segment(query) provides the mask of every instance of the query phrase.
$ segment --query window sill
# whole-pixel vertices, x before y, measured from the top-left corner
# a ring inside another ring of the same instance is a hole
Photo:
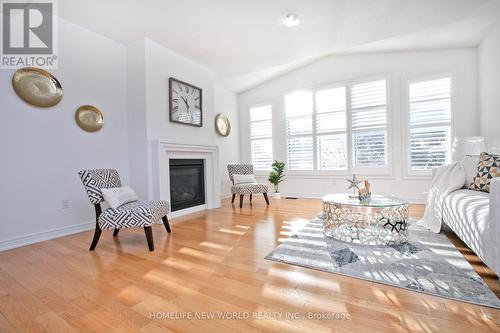
[[[331,173],[315,171],[313,172],[285,171],[285,178],[290,179],[322,179],[320,180],[329,179],[336,179],[343,180],[352,177],[352,174],[346,173]],[[367,178],[370,180],[395,180],[394,176],[389,174],[357,174],[362,178]],[[267,177],[269,173],[257,173],[256,171],[255,176],[258,177]]]
[[[433,178],[432,173],[428,173],[430,174],[404,174],[402,178],[405,180],[430,180]]]

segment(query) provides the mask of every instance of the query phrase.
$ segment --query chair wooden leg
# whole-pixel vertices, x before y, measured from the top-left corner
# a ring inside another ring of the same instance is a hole
[[[96,204],[94,205],[96,216],[96,223],[94,235],[89,251],[93,251],[96,247],[100,237],[102,230],[99,225],[98,220],[99,222],[99,216],[101,215],[102,211],[100,204]]]
[[[231,202],[233,205],[235,198],[236,194],[232,194],[232,198]]]
[[[93,251],[96,247],[99,240],[100,236],[102,232],[102,231],[99,226],[96,226],[96,227],[93,239],[91,245],[89,249],[89,251]]]
[[[121,229],[114,229],[113,236],[114,237],[118,236],[119,230]]]
[[[164,216],[162,219],[164,225],[166,230],[167,230],[168,233],[171,233],[171,230],[167,216]]]
[[[267,204],[268,206],[269,204],[269,200],[267,194],[268,193],[263,193],[263,195]]]
[[[252,200],[253,196],[254,195],[250,194],[250,203],[252,203]]]
[[[150,226],[148,227],[144,227],[145,234],[147,239],[148,246],[150,251],[154,251],[154,243],[153,238],[152,227]]]
[[[244,207],[243,206],[243,200],[244,196],[242,193],[240,196],[240,208]]]

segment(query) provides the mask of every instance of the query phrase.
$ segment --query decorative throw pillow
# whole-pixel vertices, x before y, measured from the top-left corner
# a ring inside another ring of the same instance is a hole
[[[249,174],[243,175],[235,174],[233,175],[234,185],[238,185],[251,183],[255,183],[257,182],[254,175],[253,174]]]
[[[127,186],[111,188],[105,188],[101,189],[102,194],[106,203],[107,203],[110,208],[116,209],[122,205],[128,203],[136,201],[139,199],[137,195],[133,189]]]
[[[471,190],[481,191],[489,193],[490,189],[490,179],[500,176],[500,155],[496,155],[485,153],[481,153],[476,175],[473,180],[469,187],[470,191]]]

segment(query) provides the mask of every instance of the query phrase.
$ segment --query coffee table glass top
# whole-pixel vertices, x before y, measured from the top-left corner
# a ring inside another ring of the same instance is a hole
[[[401,199],[380,195],[376,195],[372,194],[370,202],[360,202],[357,197],[352,197],[346,193],[340,193],[338,194],[331,194],[327,195],[322,198],[323,202],[327,202],[340,205],[344,205],[362,207],[385,208],[400,206],[408,203]]]

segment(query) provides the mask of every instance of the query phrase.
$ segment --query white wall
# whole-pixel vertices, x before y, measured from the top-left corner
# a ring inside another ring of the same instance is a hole
[[[237,110],[237,98],[235,94],[215,85],[215,74],[207,68],[164,47],[148,38],[144,40],[145,63],[145,90],[147,133],[148,142],[157,140],[175,143],[219,145],[219,163],[221,175],[226,169],[226,163],[239,161],[239,140]],[[169,116],[168,83],[170,76],[192,84],[201,88],[203,96],[203,128],[195,127],[169,122]],[[215,132],[214,123],[214,115],[221,112],[228,114],[229,118],[233,118],[233,133],[227,138],[222,138]],[[148,151],[149,195],[150,199],[155,197],[153,184],[154,158]],[[228,196],[228,183],[227,177],[221,177],[222,196]],[[151,148],[150,143],[146,147]]]
[[[148,140],[157,139],[167,141],[190,143],[213,142],[216,135],[212,125],[214,113],[214,88],[215,74],[208,69],[172,51],[149,39],[145,39],[146,65],[146,92]],[[169,99],[168,86],[169,77],[173,77],[202,88],[203,100],[203,128],[169,122]]]
[[[148,198],[148,154],[145,148],[147,145],[147,116],[146,93],[145,70],[145,41],[142,39],[127,46],[127,100],[128,122],[128,142],[130,174],[130,185],[136,192],[140,198]]]
[[[227,137],[222,137],[218,135],[215,142],[219,145],[219,158],[221,186],[221,193],[222,197],[227,197],[231,195],[231,183],[228,176],[227,165],[232,164],[240,163],[239,134],[239,124],[238,101],[237,95],[219,86],[215,86],[214,92],[215,94],[215,114],[222,113],[229,118],[231,125],[231,134]]]
[[[405,84],[407,80],[436,74],[451,73],[454,81],[455,136],[479,135],[477,72],[477,49],[472,49],[451,50],[333,56],[321,60],[240,94],[239,102],[242,161],[250,162],[249,135],[249,120],[248,109],[253,105],[261,103],[269,103],[273,105],[274,158],[286,161],[286,133],[284,113],[284,95],[293,90],[349,80],[382,75],[387,76],[389,83],[389,103],[391,130],[391,175],[384,177],[367,176],[372,182],[374,192],[396,195],[415,202],[422,202],[430,183],[430,179],[411,179],[405,176],[404,168],[403,147],[402,112],[407,109],[403,96],[405,92]],[[346,182],[343,177],[325,176],[317,172],[304,173],[299,172],[289,173],[281,189],[284,194],[306,197],[318,197],[326,193],[346,190]]]
[[[487,143],[492,144],[497,147],[497,152],[500,152],[500,137],[499,133],[500,115],[500,21],[492,30],[483,41],[479,48],[479,81],[480,93],[479,98],[481,114],[480,116],[481,124],[481,133],[486,139]]]
[[[118,169],[124,182],[128,182],[129,174],[127,141],[126,66],[125,49],[123,45],[63,20],[59,20],[59,69],[51,71],[60,81],[64,90],[64,97],[57,106],[46,109],[32,107],[20,99],[11,87],[12,70],[0,70],[0,129],[0,150],[1,154],[0,177],[0,250],[94,227],[94,210],[87,197],[77,174],[79,170],[87,168],[113,167]],[[92,104],[101,109],[104,115],[105,126],[98,133],[86,133],[78,127],[74,119],[75,110],[82,104]],[[70,208],[62,210],[62,199],[70,200]]]
[[[94,212],[77,175],[78,170],[89,168],[118,168],[124,184],[130,184],[144,200],[151,196],[152,188],[150,142],[156,140],[183,143],[201,143],[219,145],[220,156],[222,196],[230,195],[226,164],[239,162],[238,104],[235,94],[216,85],[214,74],[209,70],[147,39],[125,46],[61,19],[59,24],[59,69],[51,71],[60,81],[64,90],[64,96],[60,104],[52,108],[44,109],[33,107],[20,100],[10,87],[13,70],[0,70],[0,85],[9,89],[0,89],[0,150],[1,154],[0,175],[0,250],[94,228]],[[203,88],[204,126],[199,128],[170,123],[168,119],[168,79],[171,75]],[[87,133],[78,128],[74,120],[74,112],[82,104],[93,104],[103,110],[105,124],[101,132]],[[214,115],[221,112],[227,114],[232,123],[232,133],[227,139],[217,135],[214,128]],[[62,210],[62,200],[69,200],[71,208]]]

